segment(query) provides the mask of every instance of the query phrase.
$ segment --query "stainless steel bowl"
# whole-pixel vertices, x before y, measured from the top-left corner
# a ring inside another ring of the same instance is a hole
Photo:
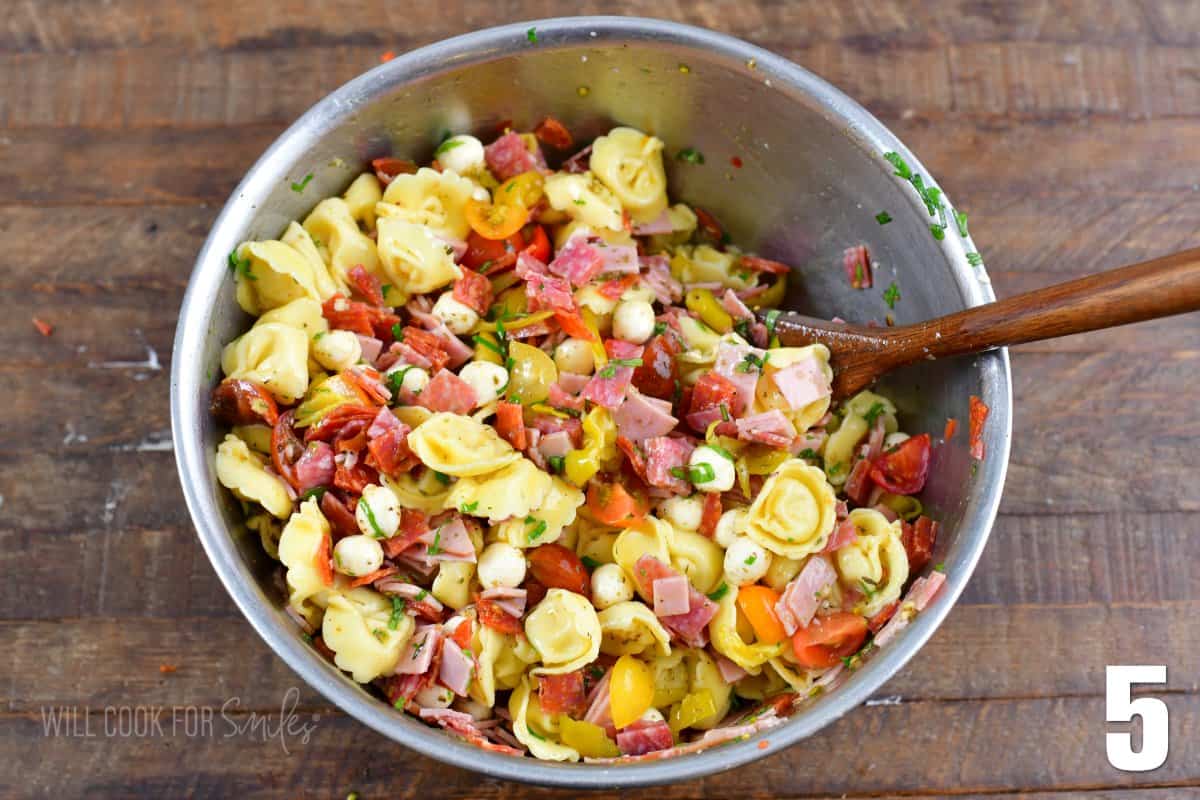
[[[969,266],[964,253],[976,249],[952,228],[940,243],[930,235],[928,214],[911,187],[895,178],[882,153],[898,151],[913,169],[928,177],[920,162],[874,117],[832,86],[785,59],[733,38],[688,26],[647,19],[602,17],[545,20],[488,29],[414,51],[369,71],[323,99],[282,135],[250,170],[222,211],[198,258],[181,310],[172,363],[172,422],[179,471],[188,506],[207,554],[231,596],[263,639],[312,686],[363,723],[424,755],[501,778],[580,788],[644,785],[694,778],[747,763],[806,738],[861,703],[907,662],[942,622],[970,576],[993,525],[1007,465],[1011,430],[1010,371],[1006,352],[914,367],[890,379],[884,389],[897,400],[906,430],[941,430],[948,416],[965,420],[968,394],[979,394],[992,409],[985,433],[987,457],[974,472],[963,434],[938,451],[924,501],[943,524],[935,561],[944,561],[949,582],[931,607],[842,687],[815,700],[764,739],[727,744],[700,754],[653,763],[613,766],[553,764],[483,752],[398,713],[333,668],[299,637],[270,578],[271,567],[255,536],[246,536],[230,498],[215,480],[213,452],[220,432],[207,413],[207,397],[219,374],[219,349],[250,322],[237,308],[225,255],[246,238],[273,238],[321,197],[340,192],[369,158],[391,153],[427,159],[443,131],[491,133],[503,119],[527,128],[551,112],[585,140],[616,124],[629,124],[663,137],[670,153],[692,146],[707,156],[703,167],[668,159],[672,195],[713,210],[739,243],[798,268],[790,305],[810,313],[862,321],[885,316],[881,291],[894,277],[904,294],[894,313],[901,324],[993,300],[983,269]],[[867,242],[878,265],[875,290],[850,290],[839,260],[844,246]],[[315,176],[302,195],[290,190],[290,183],[311,172]],[[884,209],[895,219],[883,227],[874,218]]]

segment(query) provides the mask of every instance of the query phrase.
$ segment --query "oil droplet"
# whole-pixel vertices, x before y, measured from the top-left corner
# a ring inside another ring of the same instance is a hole
[[[685,64],[680,63],[678,68],[681,73],[685,74],[689,74],[691,70],[689,66]]]
[[[590,87],[580,85],[577,89],[577,93],[579,97],[587,97],[590,93]]]

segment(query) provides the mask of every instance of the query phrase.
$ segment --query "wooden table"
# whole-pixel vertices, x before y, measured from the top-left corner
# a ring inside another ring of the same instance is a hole
[[[327,92],[392,52],[486,25],[573,11],[667,15],[741,36],[792,58],[860,99],[918,153],[970,219],[1000,296],[1200,243],[1200,4],[1193,1],[902,2],[897,0],[634,2],[385,3],[251,3],[47,0],[7,5],[0,29],[0,229],[3,244],[0,457],[0,629],[5,705],[0,714],[0,795],[9,796],[296,797],[543,797],[568,795],[492,781],[415,756],[331,708],[261,644],[222,590],[197,543],[177,485],[170,444],[167,370],[177,310],[193,260],[218,209],[246,168],[292,119]],[[1200,315],[1016,349],[1016,433],[1008,487],[992,541],[963,600],[919,657],[872,702],[796,748],[730,774],[625,796],[665,798],[936,796],[1166,798],[1200,794],[1200,625],[1195,614],[1200,596]],[[1150,773],[1120,773],[1105,763],[1104,666],[1119,663],[1167,664],[1173,750],[1165,766]],[[278,724],[286,687],[298,687],[298,720],[319,716],[309,740],[232,731],[220,712],[243,725],[266,713]],[[166,709],[146,735],[120,735],[121,708]],[[190,735],[179,707],[216,713],[214,728]],[[46,708],[75,709],[74,726],[45,735]],[[34,315],[55,327],[47,339],[29,321]]]

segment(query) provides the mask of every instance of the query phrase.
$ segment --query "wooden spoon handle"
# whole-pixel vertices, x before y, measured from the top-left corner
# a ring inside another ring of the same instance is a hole
[[[1200,310],[1200,247],[1130,266],[1047,287],[888,332],[896,366],[923,358],[939,358],[1069,335],[1193,311]]]

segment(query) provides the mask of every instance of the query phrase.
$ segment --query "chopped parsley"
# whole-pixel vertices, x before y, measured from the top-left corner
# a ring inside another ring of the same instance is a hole
[[[302,193],[313,177],[313,173],[309,173],[299,182],[291,182],[291,190],[297,193]]]
[[[611,378],[615,376],[617,367],[626,367],[635,368],[643,365],[643,360],[640,358],[632,358],[628,359],[610,359],[607,365],[599,371],[598,375],[602,378]]]
[[[931,233],[937,241],[943,240],[948,225],[945,205],[941,189],[935,186],[927,185],[920,174],[915,174],[900,155],[894,152],[884,153],[884,157],[895,169],[895,175],[909,182],[916,191],[931,217],[939,217],[939,222],[930,226]],[[966,217],[955,212],[955,218],[959,225],[960,232],[965,236]],[[877,216],[877,220],[882,224],[886,223]]]
[[[382,296],[386,299],[390,291],[394,289],[393,285],[389,284],[382,284],[381,288],[381,292]]]
[[[581,197],[573,200],[574,204],[582,206],[586,204],[586,199]]]
[[[434,157],[439,157],[443,154],[460,146],[465,142],[461,139],[448,138],[440,144],[434,152]]]
[[[442,553],[443,551],[440,545],[442,526],[439,526],[435,533],[435,535],[432,543],[427,546],[427,555],[432,556]]]
[[[388,623],[388,628],[392,630],[397,630],[398,626],[406,607],[406,601],[402,598],[393,596],[391,599],[392,608]]]
[[[562,474],[565,469],[565,456],[551,456],[547,458],[548,467],[549,466],[552,472]]]
[[[684,467],[675,467],[670,469],[670,475],[682,480],[686,480],[694,484],[706,483],[715,479],[715,472],[711,464],[701,463],[694,466]]]
[[[706,596],[711,600],[718,601],[728,593],[729,589],[728,585],[723,581],[715,590]]]
[[[388,634],[384,629],[378,628],[372,629],[372,634],[381,642],[386,642]]]
[[[864,418],[869,426],[873,426],[878,417],[886,410],[884,404],[877,400],[869,409],[864,416]]]
[[[753,553],[745,559],[744,564],[748,566],[753,565],[757,561],[758,557],[756,553]]]
[[[748,319],[741,319],[733,324],[733,330],[745,340],[750,340],[752,336],[750,329],[752,320]]]
[[[443,473],[439,471],[434,470],[433,473],[434,477],[440,482],[445,485],[449,485],[451,481],[450,476]]]
[[[876,221],[881,225],[885,225],[894,220],[887,211],[882,211],[875,216]]]
[[[967,252],[966,257],[969,264],[974,267],[978,267],[982,265],[983,261],[979,253],[975,252]]]
[[[527,541],[531,543],[544,534],[548,527],[546,521],[537,519],[529,515],[525,520],[527,526],[534,525],[531,529],[527,530]]]
[[[680,150],[676,155],[677,160],[696,165],[701,165],[705,163],[705,158],[702,152],[690,147]]]
[[[662,334],[666,332],[668,326],[662,322],[656,322],[653,329],[653,335],[657,336]]]
[[[806,448],[797,455],[801,458],[806,459],[819,460],[820,458],[819,454],[811,448]]]
[[[526,38],[530,44],[538,44],[538,37],[536,27],[530,27],[526,32]]]
[[[953,214],[959,234],[964,238],[969,236],[967,224],[968,217],[966,213],[956,209],[953,210]]]
[[[600,562],[589,556],[585,555],[580,558],[582,564],[589,570],[594,570],[600,566],[601,566]]]
[[[472,513],[477,510],[480,502],[476,500],[470,503],[465,503],[460,506],[460,512],[464,514],[468,514]]]
[[[736,371],[743,373],[749,373],[756,370],[761,370],[765,365],[769,356],[769,352],[762,357],[757,356],[752,352],[748,352],[740,363],[735,368]]]
[[[866,577],[859,578],[859,585],[862,592],[868,601],[880,592],[881,588],[878,582]]]
[[[883,298],[890,309],[895,309],[895,303],[901,298],[901,294],[895,281],[892,281],[883,294]]]
[[[300,501],[304,502],[310,499],[315,499],[319,501],[328,490],[327,487],[321,486],[317,486],[307,490],[300,496]]]

